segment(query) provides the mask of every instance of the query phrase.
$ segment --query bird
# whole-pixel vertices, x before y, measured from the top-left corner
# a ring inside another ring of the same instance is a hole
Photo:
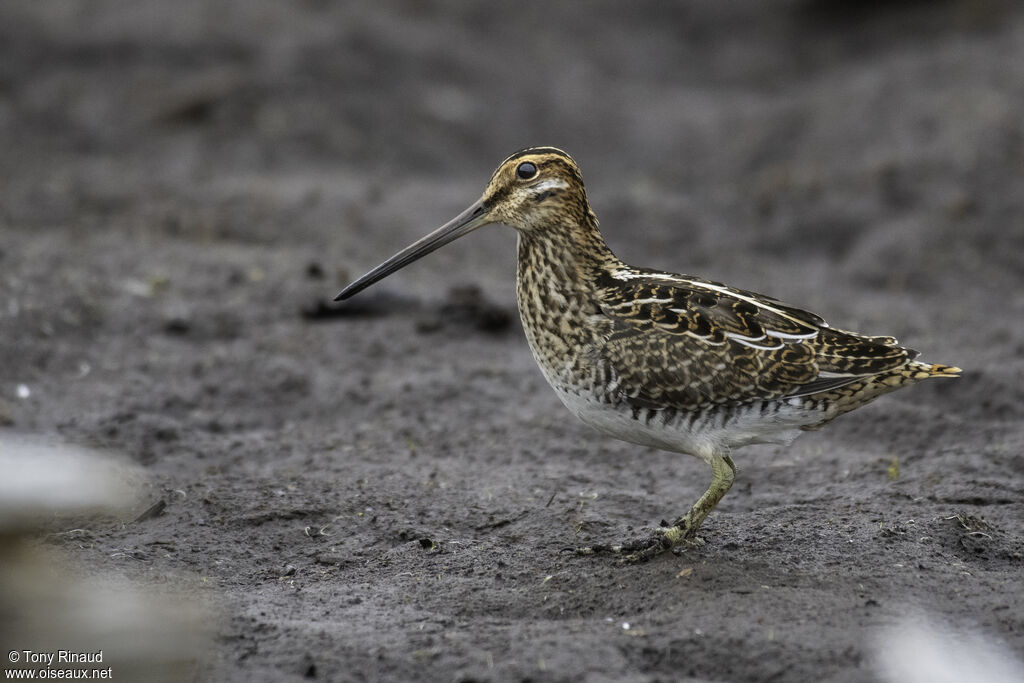
[[[598,432],[630,443],[694,456],[711,466],[711,483],[702,496],[683,514],[641,538],[575,548],[580,554],[615,553],[625,562],[643,562],[670,550],[678,552],[705,542],[697,535],[703,522],[733,484],[737,469],[731,454],[737,448],[759,443],[788,444],[803,431],[812,430],[889,392],[924,379],[957,377],[960,368],[916,360],[918,354],[890,336],[869,336],[829,326],[822,317],[769,296],[696,277],[630,266],[615,256],[603,238],[577,163],[566,152],[554,147],[530,147],[510,155],[494,171],[481,197],[456,217],[399,252],[346,286],[334,300],[344,300],[439,248],[483,226],[496,223],[510,226],[518,233],[516,297],[526,339],[541,372],[568,410]]]

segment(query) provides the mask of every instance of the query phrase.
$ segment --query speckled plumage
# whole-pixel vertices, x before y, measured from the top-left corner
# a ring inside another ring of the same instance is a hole
[[[450,223],[407,248],[349,286],[338,296],[343,299],[450,241],[487,223],[506,223],[519,231],[517,299],[527,339],[542,373],[571,412],[599,431],[624,440],[697,456],[712,465],[712,486],[686,514],[647,539],[616,546],[595,546],[584,551],[613,550],[643,561],[677,544],[696,542],[696,530],[733,481],[735,467],[729,455],[732,449],[753,443],[787,443],[802,430],[815,428],[892,390],[927,377],[955,377],[959,369],[916,361],[917,352],[900,346],[892,337],[862,335],[830,327],[819,316],[756,293],[697,278],[628,266],[617,258],[602,239],[577,164],[560,149],[544,147],[525,149],[507,158],[494,173],[481,199]]]

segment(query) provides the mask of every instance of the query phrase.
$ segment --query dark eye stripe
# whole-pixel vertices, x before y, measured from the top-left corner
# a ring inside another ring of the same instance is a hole
[[[516,173],[519,178],[525,180],[531,179],[537,175],[537,169],[536,165],[530,162],[522,162],[517,168]]]

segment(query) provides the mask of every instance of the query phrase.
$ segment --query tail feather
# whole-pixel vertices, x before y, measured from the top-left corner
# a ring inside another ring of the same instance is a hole
[[[921,370],[927,373],[927,377],[943,377],[952,378],[959,377],[962,370],[958,367],[939,364],[927,364],[921,363]]]
[[[874,377],[872,384],[880,387],[889,387],[884,393],[909,383],[935,377],[945,377],[954,378],[959,376],[961,368],[939,364],[932,364],[919,361],[912,361],[893,371],[880,374]]]
[[[851,411],[872,401],[878,397],[920,380],[936,377],[945,378],[957,378],[962,370],[958,367],[939,364],[931,364],[918,361],[911,361],[902,367],[857,381],[849,384],[810,396],[808,400],[820,400],[830,404],[827,414],[822,420],[801,428],[805,430],[814,430],[838,416]]]

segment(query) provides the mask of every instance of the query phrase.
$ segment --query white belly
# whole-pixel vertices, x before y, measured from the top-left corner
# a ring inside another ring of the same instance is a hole
[[[626,407],[599,403],[573,392],[556,389],[556,393],[569,410],[589,426],[606,435],[632,443],[692,455],[709,462],[715,454],[722,455],[735,448],[756,443],[788,444],[800,434],[799,425],[808,423],[808,416],[794,406],[792,410],[779,411],[767,418],[761,413],[759,404],[734,409],[731,414],[709,413],[694,418],[690,414],[671,411],[650,411],[641,408],[639,419],[634,418],[631,410]]]

